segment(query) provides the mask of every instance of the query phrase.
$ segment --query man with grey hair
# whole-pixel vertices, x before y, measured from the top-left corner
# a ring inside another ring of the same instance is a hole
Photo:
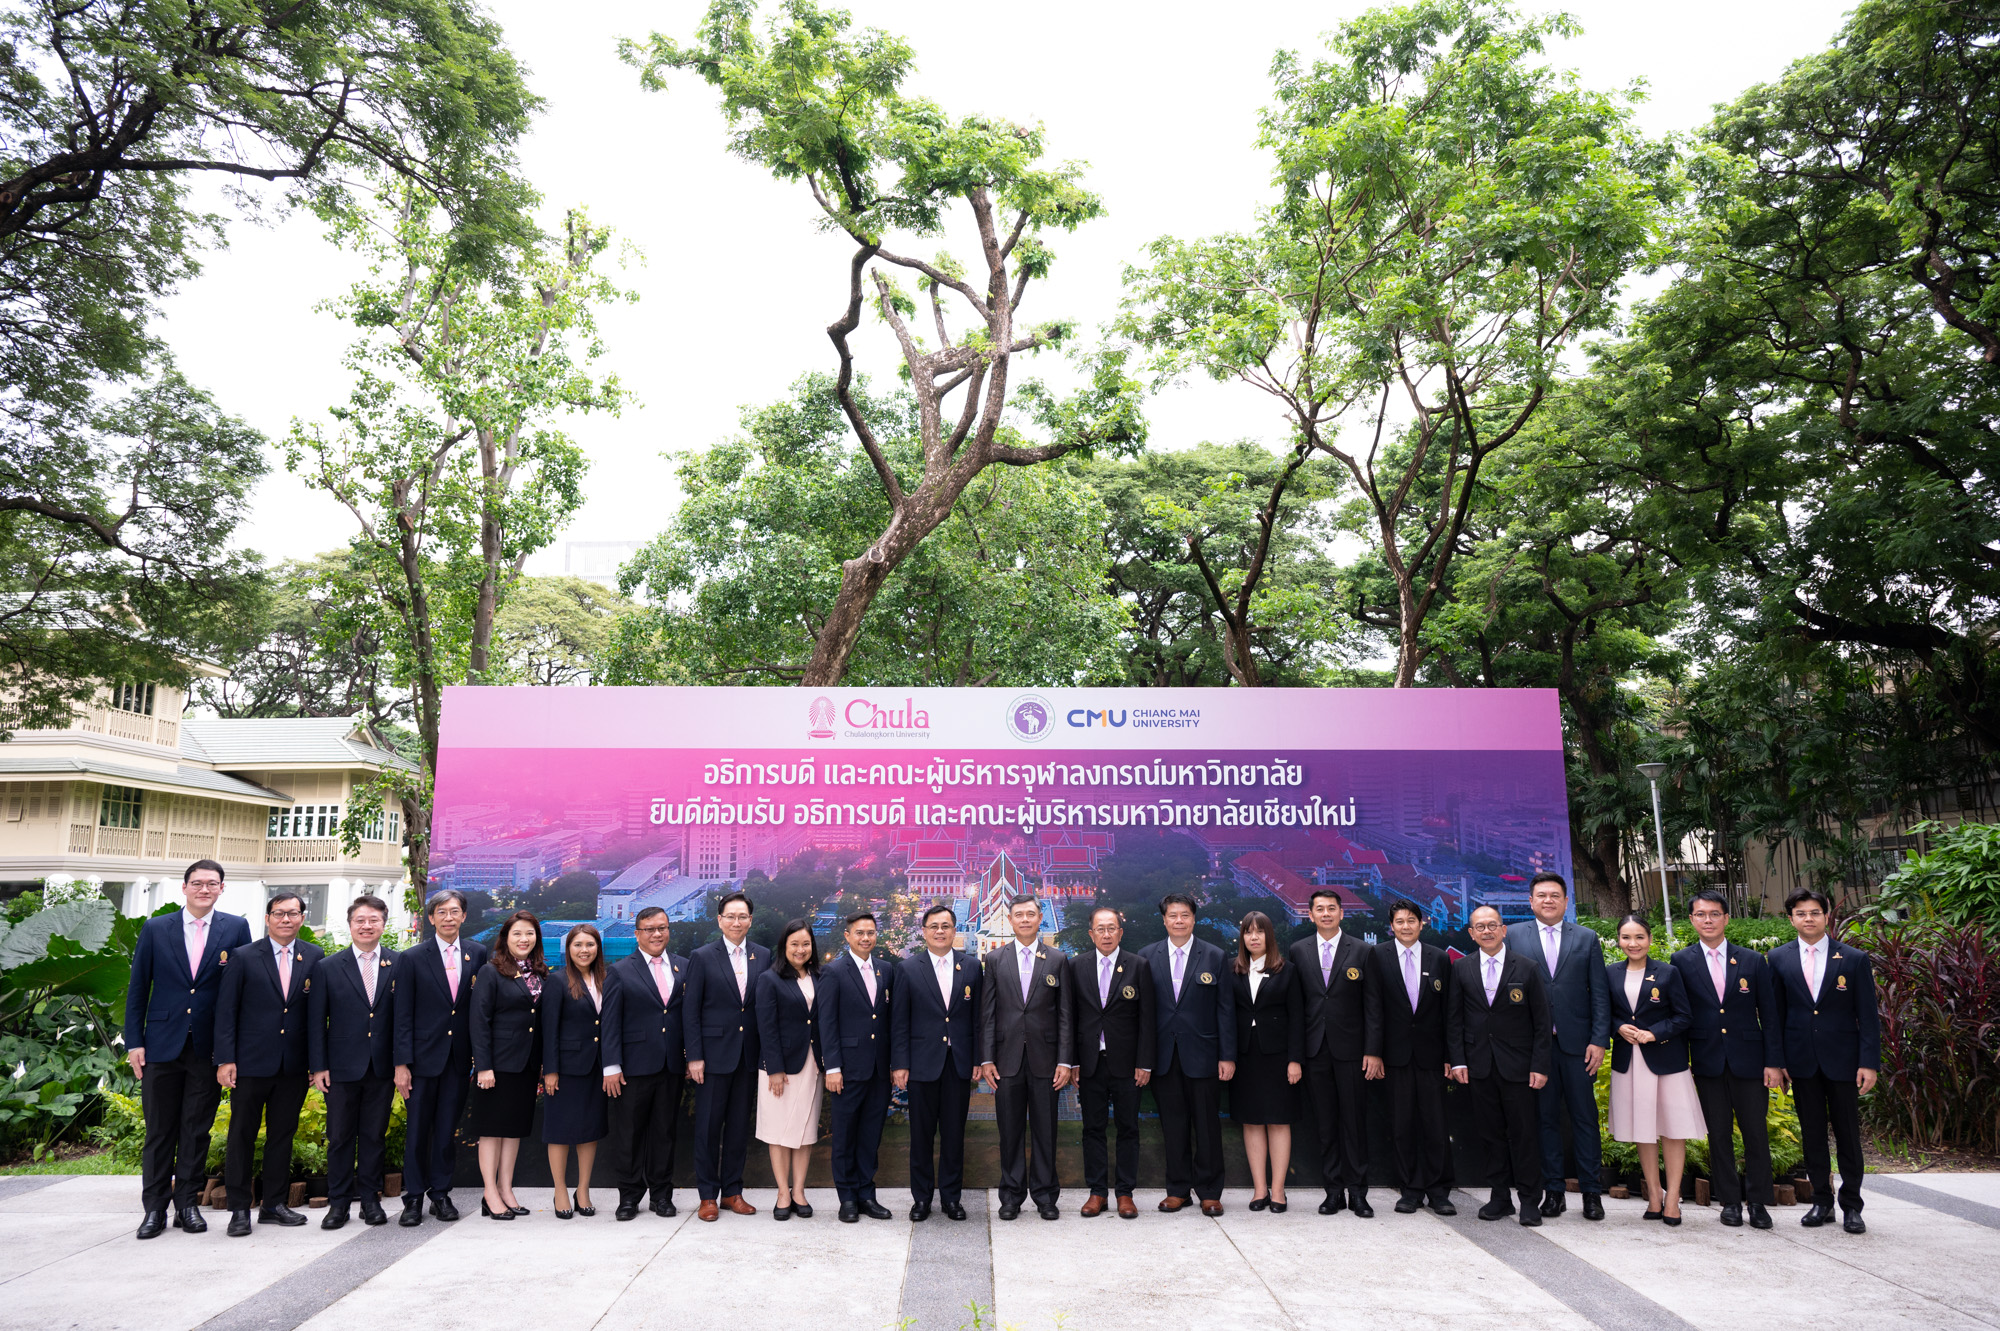
[[[488,948],[460,935],[467,916],[464,895],[447,889],[432,894],[424,912],[434,934],[402,955],[396,968],[397,991],[393,1005],[395,1085],[407,1102],[402,1227],[421,1225],[426,1195],[433,1216],[445,1222],[459,1218],[450,1197],[455,1161],[455,1129],[466,1105],[471,1073],[470,1004],[474,976],[487,959]]]

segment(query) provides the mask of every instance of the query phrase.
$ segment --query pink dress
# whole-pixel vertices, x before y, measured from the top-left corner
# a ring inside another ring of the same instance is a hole
[[[1633,1046],[1628,1072],[1612,1072],[1608,1119],[1612,1138],[1627,1143],[1652,1143],[1663,1138],[1684,1139],[1708,1135],[1692,1073],[1686,1070],[1661,1077],[1650,1071],[1640,1046]],[[1643,971],[1627,970],[1625,986],[1629,1005],[1636,1010],[1643,981]]]
[[[772,1095],[769,1088],[769,1074],[759,1070],[756,1121],[756,1137],[770,1145],[797,1148],[813,1145],[817,1141],[822,1098],[822,1077],[812,1050],[808,1045],[805,1064],[800,1073],[788,1076],[782,1097]],[[810,1010],[814,1003],[814,983],[810,976],[801,975],[797,982]]]

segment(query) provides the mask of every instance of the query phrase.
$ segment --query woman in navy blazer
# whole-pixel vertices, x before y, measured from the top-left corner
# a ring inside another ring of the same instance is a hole
[[[490,960],[474,976],[471,1004],[471,1038],[475,1087],[471,1097],[472,1127],[479,1140],[478,1152],[483,1184],[482,1215],[506,1221],[529,1213],[513,1196],[512,1181],[521,1138],[531,1131],[542,1060],[539,1008],[547,973],[539,922],[531,912],[517,910],[499,926]]]
[[[1648,1196],[1647,1219],[1658,1219],[1672,1227],[1681,1223],[1680,1198],[1686,1139],[1707,1130],[1689,1063],[1688,1033],[1692,1011],[1678,971],[1670,962],[1656,961],[1649,955],[1652,939],[1650,923],[1635,912],[1621,920],[1617,940],[1627,959],[1607,966],[1614,1037],[1608,1126],[1614,1139],[1637,1144]],[[1656,1142],[1665,1161],[1664,1187],[1657,1171]]]
[[[773,1219],[810,1218],[813,1210],[803,1193],[812,1148],[818,1137],[822,1089],[816,983],[820,970],[815,938],[805,920],[792,920],[783,927],[776,964],[756,977],[753,996],[759,1039],[759,1086],[756,1124],[758,1137],[767,1144],[778,1192]]]
[[[1234,992],[1238,1068],[1230,1084],[1231,1118],[1241,1126],[1253,1184],[1251,1210],[1283,1213],[1288,1206],[1285,1184],[1291,1152],[1291,1123],[1305,1056],[1305,1002],[1299,967],[1288,964],[1273,924],[1263,912],[1251,911],[1239,923],[1239,950],[1230,979]]]
[[[544,987],[541,1008],[545,1052],[542,1081],[546,1099],[542,1134],[547,1150],[554,1187],[554,1215],[560,1219],[597,1214],[590,1198],[590,1181],[598,1142],[608,1134],[607,1098],[604,1086],[604,1029],[602,1013],[607,979],[600,932],[588,923],[573,926],[563,939],[564,963]],[[573,1210],[560,1204],[566,1199],[569,1149],[576,1148],[578,1174]]]

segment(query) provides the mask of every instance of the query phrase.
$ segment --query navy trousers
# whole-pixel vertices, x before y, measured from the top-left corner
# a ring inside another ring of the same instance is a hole
[[[1568,1118],[1580,1192],[1586,1195],[1601,1194],[1601,1144],[1594,1078],[1585,1071],[1583,1056],[1563,1054],[1559,1049],[1552,1052],[1551,1075],[1546,1085],[1537,1093],[1544,1188],[1559,1195],[1566,1189],[1562,1123]]]
[[[471,1084],[469,1069],[433,1077],[414,1076],[407,1104],[406,1136],[402,1194],[405,1204],[418,1203],[427,1195],[433,1198],[448,1198],[455,1170],[457,1129],[464,1112]]]
[[[384,1187],[386,1137],[395,1089],[391,1078],[369,1075],[352,1082],[332,1082],[325,1096],[328,1149],[327,1180],[329,1205],[346,1205],[358,1198],[364,1202],[376,1199]]]
[[[831,1140],[831,1165],[838,1198],[843,1202],[874,1199],[880,1140],[883,1134],[891,1088],[890,1079],[884,1075],[857,1081],[844,1081],[842,1092],[833,1097]]]
[[[735,1071],[720,1073],[708,1069],[696,1092],[694,1157],[698,1196],[703,1202],[742,1194],[743,1174],[749,1138],[754,1123],[757,1069],[746,1060]]]
[[[930,1202],[934,1191],[946,1206],[960,1201],[962,1192],[965,1134],[971,1083],[947,1068],[945,1077],[929,1082],[911,1081],[908,1088],[911,1135],[910,1178],[913,1201]],[[933,1146],[936,1150],[936,1166],[933,1170]]]

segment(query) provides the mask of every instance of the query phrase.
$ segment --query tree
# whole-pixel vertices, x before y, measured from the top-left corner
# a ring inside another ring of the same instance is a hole
[[[804,0],[789,0],[763,40],[752,29],[753,0],[713,0],[695,44],[686,47],[661,34],[621,48],[648,88],[662,88],[667,70],[689,69],[720,90],[737,153],[785,181],[804,181],[827,224],[853,241],[846,310],[827,328],[839,361],[834,394],[875,472],[889,515],[867,547],[843,560],[840,590],[813,634],[813,653],[799,682],[822,687],[842,680],[870,607],[898,566],[953,514],[962,494],[990,466],[1025,467],[1097,448],[1129,452],[1144,443],[1144,427],[1119,354],[1095,359],[1086,389],[1063,401],[1030,383],[1017,394],[1048,440],[1028,443],[1005,420],[1014,357],[1057,344],[1068,331],[1056,323],[1027,328],[1017,317],[1030,283],[1047,277],[1053,259],[1044,234],[1071,230],[1101,212],[1099,200],[1081,187],[1077,165],[1044,168],[1042,131],[980,116],[953,121],[934,102],[906,97],[899,88],[915,59],[907,44],[873,29],[848,39],[848,16]],[[876,311],[894,334],[917,413],[920,452],[899,466],[873,427],[859,395],[853,338],[866,306]],[[895,231],[922,239],[944,232],[947,210],[961,204],[969,215],[979,254],[972,274],[947,252],[927,260],[888,247]],[[937,340],[916,323],[917,306],[882,265],[914,277]],[[955,333],[948,324],[947,298],[966,323]]]
[[[614,377],[597,377],[590,368],[602,350],[596,334],[594,307],[621,294],[594,266],[610,239],[578,211],[569,213],[564,234],[517,252],[509,269],[492,278],[458,262],[452,241],[413,191],[402,190],[374,210],[342,217],[336,238],[371,255],[373,275],[332,306],[360,331],[346,359],[355,381],[346,404],[330,410],[331,423],[295,421],[285,449],[288,467],[347,507],[359,530],[349,549],[375,597],[349,607],[379,629],[395,686],[408,689],[422,763],[417,777],[388,777],[404,807],[413,882],[427,873],[429,784],[436,760],[444,685],[488,681],[497,667],[491,652],[498,606],[530,554],[546,546],[580,504],[585,457],[559,425],[570,413],[617,409],[624,395]],[[354,628],[338,618],[327,624],[335,648]]]
[[[873,467],[846,427],[841,392],[829,376],[803,376],[786,401],[744,412],[741,435],[682,458],[677,471],[685,498],[664,532],[627,566],[621,578],[627,594],[643,593],[647,608],[622,620],[606,677],[610,682],[797,683],[808,680],[825,626],[837,611],[848,561],[866,549],[892,513]],[[995,469],[961,490],[948,518],[886,578],[848,655],[847,677],[867,685],[1064,685],[1118,678],[1123,609],[1106,588],[1105,509],[1070,464],[1060,462],[1029,469]],[[892,465],[914,465],[923,447],[918,407],[909,393],[871,394],[864,380],[845,392]]]
[[[600,661],[611,642],[618,617],[637,608],[613,590],[581,577],[520,577],[494,616],[493,653],[500,663],[489,672],[489,682],[518,682],[547,687],[595,683]]]
[[[1667,190],[1668,154],[1632,131],[1627,100],[1586,91],[1542,61],[1545,39],[1575,32],[1566,17],[1517,22],[1504,6],[1484,0],[1423,0],[1407,7],[1372,11],[1341,27],[1329,41],[1330,58],[1307,65],[1287,52],[1274,61],[1277,103],[1263,114],[1259,144],[1275,154],[1281,196],[1250,232],[1190,242],[1164,238],[1149,248],[1150,266],[1130,273],[1131,311],[1124,324],[1163,375],[1193,370],[1256,387],[1284,412],[1297,457],[1316,450],[1333,458],[1357,486],[1356,505],[1393,585],[1394,602],[1360,609],[1398,635],[1397,687],[1413,686],[1426,655],[1422,627],[1444,593],[1482,467],[1533,419],[1577,339],[1612,320],[1618,281],[1650,250]],[[1419,508],[1415,494],[1427,482],[1433,501]]]

